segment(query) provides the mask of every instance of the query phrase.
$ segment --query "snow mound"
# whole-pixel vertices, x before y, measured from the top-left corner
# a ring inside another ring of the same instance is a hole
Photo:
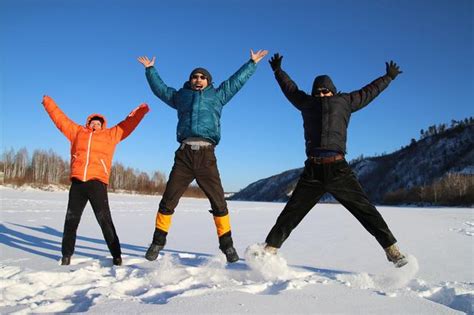
[[[418,261],[413,255],[407,255],[408,264],[400,268],[394,268],[392,265],[384,274],[372,275],[364,272],[353,274],[340,274],[336,276],[336,279],[347,286],[362,289],[373,289],[382,292],[389,293],[398,289],[405,288],[414,278],[419,269]]]
[[[270,281],[275,280],[287,280],[291,276],[291,272],[289,268],[285,259],[279,254],[271,254],[267,253],[264,249],[264,244],[255,244],[248,246],[244,254],[247,263],[257,277],[259,277],[264,280]]]

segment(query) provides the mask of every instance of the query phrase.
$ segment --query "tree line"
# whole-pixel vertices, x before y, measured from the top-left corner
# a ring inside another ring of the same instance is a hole
[[[443,133],[449,129],[463,128],[474,124],[474,117],[469,117],[462,120],[456,120],[452,119],[451,122],[450,126],[444,123],[438,125],[434,125],[430,126],[425,130],[426,129],[421,129],[420,132],[420,140],[424,139],[425,138]],[[414,140],[413,138],[412,141]]]
[[[386,194],[383,200],[385,204],[397,205],[400,204],[426,204],[444,206],[472,206],[474,203],[474,176],[469,174],[449,173],[447,175],[429,185],[417,186],[410,189],[400,189]]]
[[[34,150],[31,156],[26,148],[22,148],[16,151],[14,149],[6,150],[2,153],[0,163],[0,183],[5,184],[12,184],[18,186],[29,184],[36,187],[40,187],[48,185],[56,185],[65,186],[70,184],[69,173],[70,175],[70,163],[52,150]],[[166,184],[166,178],[165,174],[159,171],[154,171],[151,175],[138,169],[125,166],[118,162],[116,162],[112,165],[108,188],[111,192],[130,192],[142,194],[163,194]],[[183,196],[191,197],[204,198],[206,194],[196,185],[190,185]]]

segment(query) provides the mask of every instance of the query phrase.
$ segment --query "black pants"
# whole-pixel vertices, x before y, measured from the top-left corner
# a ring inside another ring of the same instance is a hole
[[[281,213],[266,239],[267,244],[276,248],[280,248],[291,232],[301,221],[304,217],[317,203],[324,193],[329,192],[346,208],[350,211],[369,233],[373,235],[381,246],[385,248],[397,242],[381,215],[370,202],[357,179],[354,173],[350,168],[345,160],[327,164],[316,164],[307,160],[302,174],[290,199]]]
[[[192,150],[191,145],[182,145],[175,153],[174,163],[161,202],[160,201],[158,212],[165,215],[172,215],[181,197],[192,181],[195,179],[200,188],[203,190],[210,202],[213,216],[218,217],[223,217],[228,215],[227,204],[224,195],[213,146],[202,147],[198,150]],[[167,232],[155,228],[153,243],[160,245],[165,245]],[[220,247],[226,248],[232,246],[231,231],[219,237]]]
[[[73,180],[70,188],[68,206],[65,221],[63,238],[62,243],[62,256],[72,256],[74,252],[77,230],[84,208],[89,200],[92,207],[96,218],[100,226],[109,250],[113,257],[117,257],[121,256],[121,250],[120,243],[113,224],[108,201],[107,189],[107,185],[97,180],[91,180],[84,182],[74,179]]]

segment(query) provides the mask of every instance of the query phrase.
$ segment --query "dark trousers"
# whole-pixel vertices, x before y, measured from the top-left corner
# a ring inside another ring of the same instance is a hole
[[[161,202],[160,201],[158,212],[165,215],[172,215],[181,197],[191,182],[195,179],[200,188],[203,190],[210,202],[213,216],[218,217],[222,217],[228,215],[227,204],[224,195],[213,146],[202,147],[198,150],[193,150],[190,145],[182,145],[175,153],[174,163]],[[153,243],[161,245],[165,244],[167,232],[155,228]],[[231,233],[227,233],[219,238],[222,247],[232,246]]]
[[[117,257],[121,256],[121,250],[120,243],[113,224],[108,201],[107,189],[107,185],[97,180],[91,180],[84,182],[73,179],[69,192],[69,198],[67,211],[65,220],[62,244],[62,256],[72,256],[74,252],[77,230],[84,208],[89,200],[92,207],[96,218],[100,226],[109,250],[113,257]]]
[[[368,232],[374,236],[380,245],[385,248],[397,242],[381,215],[371,203],[363,190],[354,173],[350,168],[345,160],[335,162],[327,164],[315,164],[311,160],[307,160],[302,174],[290,199],[281,213],[266,239],[266,243],[273,247],[280,248],[282,244],[310,210],[314,207],[324,193],[329,192],[361,223]]]

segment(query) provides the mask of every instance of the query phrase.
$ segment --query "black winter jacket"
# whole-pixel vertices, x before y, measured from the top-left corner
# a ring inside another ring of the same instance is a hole
[[[361,89],[350,93],[338,93],[330,97],[316,97],[299,90],[296,84],[285,71],[279,69],[275,71],[275,76],[283,92],[289,101],[302,113],[305,136],[306,152],[307,156],[311,156],[314,151],[318,149],[337,151],[346,154],[347,129],[351,114],[367,105],[387,87],[391,81],[390,77],[385,75],[375,80]]]

